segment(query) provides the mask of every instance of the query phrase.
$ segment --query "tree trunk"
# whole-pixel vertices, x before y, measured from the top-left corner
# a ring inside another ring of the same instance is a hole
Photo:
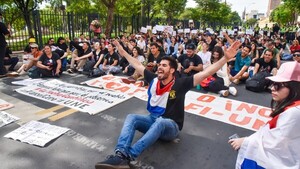
[[[108,7],[108,13],[105,32],[106,37],[110,37],[111,35],[113,21],[113,17],[115,8],[115,5],[112,5]]]
[[[23,11],[24,13],[24,19],[26,23],[28,29],[29,37],[34,37],[33,33],[32,26],[30,19],[30,15],[28,11]]]

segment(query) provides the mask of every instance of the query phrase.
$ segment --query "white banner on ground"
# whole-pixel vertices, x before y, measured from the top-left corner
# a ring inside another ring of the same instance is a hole
[[[190,91],[186,94],[185,105],[185,110],[186,112],[194,114],[226,123],[252,130],[257,130],[268,121],[270,120],[269,115],[272,111],[270,109],[265,107],[240,101],[234,100],[197,92]],[[121,77],[109,75],[108,76],[104,76],[84,82],[86,84],[90,86],[99,87],[104,89],[117,91],[132,96],[134,96],[142,100],[147,101],[147,89],[144,87],[139,87],[140,83],[130,84],[131,85],[126,84],[121,81]]]
[[[5,101],[1,99],[0,100],[0,111],[8,109],[14,107],[14,105]]]
[[[20,88],[16,90],[19,93],[49,102],[68,107],[84,112],[86,112],[93,115],[111,107],[124,101],[131,97],[123,93],[119,93],[117,92],[98,89],[76,85],[63,82],[56,80],[49,81],[38,83],[28,86]]]
[[[4,126],[20,119],[21,118],[19,118],[8,113],[3,111],[0,111],[0,128]]]
[[[13,139],[22,142],[43,147],[52,140],[54,140],[55,139],[69,130],[68,128],[59,127],[54,125],[49,124],[36,121],[31,121],[13,131],[5,135],[4,137]]]
[[[11,82],[12,84],[17,85],[25,86],[32,85],[34,83],[38,83],[46,81],[47,80],[39,79],[33,79],[29,78],[29,79],[20,80]]]

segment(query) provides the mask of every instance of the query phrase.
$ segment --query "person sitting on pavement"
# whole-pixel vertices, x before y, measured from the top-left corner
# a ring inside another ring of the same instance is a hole
[[[150,42],[150,55],[149,53],[148,58],[147,69],[153,72],[156,72],[157,70],[157,65],[159,64],[162,57],[166,55],[165,54],[164,52],[161,52],[160,48],[161,48],[156,42],[152,42],[151,44]]]
[[[180,77],[192,76],[197,73],[203,70],[203,66],[202,59],[196,54],[195,53],[196,46],[193,44],[188,44],[186,47],[186,54],[184,54],[178,57],[177,62],[178,60],[178,69]]]
[[[47,44],[44,47],[44,52],[43,54],[39,59],[37,63],[38,71],[41,77],[60,77],[61,73],[62,73],[61,68],[61,62],[60,57],[56,52],[52,52],[51,49],[51,45]]]
[[[26,54],[30,54],[31,53],[31,49],[30,45],[34,43],[36,43],[36,41],[34,37],[31,37],[30,39],[29,37],[28,44],[25,46],[24,51],[25,56]]]
[[[39,46],[35,43],[31,43],[33,44],[30,44],[31,50],[31,54],[23,57],[23,65],[18,69],[17,74],[18,72],[20,76],[21,75],[26,74],[27,71],[34,66],[37,66],[37,63],[40,57],[43,53],[43,52],[39,50]],[[30,57],[27,57],[28,56]]]
[[[207,68],[210,64],[211,66],[211,57],[212,53],[208,51],[208,44],[205,42],[203,42],[202,45],[202,50],[196,54],[199,56],[200,56],[201,59],[203,64],[203,69]]]
[[[296,50],[294,54],[293,55],[293,60],[299,63],[300,63],[300,50]]]
[[[80,46],[79,43],[76,43],[72,41],[69,43],[77,49],[72,53],[72,57],[70,67],[67,71],[69,73],[73,73],[79,71],[79,72],[83,71],[83,67],[86,62],[87,58],[86,56],[93,52],[92,51],[89,43],[87,42],[82,42]],[[75,69],[75,63],[77,60],[77,65]]]
[[[251,47],[249,46],[244,46],[241,51],[239,51],[234,59],[231,60],[234,60],[234,67],[229,70],[230,72],[229,77],[230,81],[236,84],[239,84],[241,80],[242,81],[245,81],[249,76],[249,72],[248,74],[247,70],[251,63],[251,58],[250,60],[249,54],[251,50]]]
[[[279,68],[281,63],[280,62],[280,58],[279,51],[276,47],[275,49],[275,42],[271,40],[270,40],[266,43],[266,47],[267,47],[263,52],[261,56],[262,59],[264,55],[264,54],[267,49],[269,49],[273,51],[273,58],[277,63],[277,68]]]
[[[290,46],[289,53],[285,54],[282,56],[282,60],[288,60],[292,59],[293,55],[294,54],[296,50],[300,50],[300,45],[298,40],[293,40],[293,44]]]
[[[229,87],[230,83],[227,66],[227,64],[225,64],[212,76],[216,79],[210,83],[209,84],[207,87],[203,87],[204,90],[210,91],[216,93],[218,93],[225,97],[226,97],[230,94],[234,96],[238,95],[237,94],[237,91],[235,87]],[[223,47],[215,46],[212,52],[212,56],[210,60],[211,64],[213,64],[217,62],[224,56],[224,52],[222,48]]]
[[[12,57],[9,55],[13,53],[12,52],[8,46],[6,48],[4,60],[4,65],[10,65],[10,68],[9,66],[8,71],[14,71],[15,69],[15,67],[19,61],[19,58],[17,57]]]
[[[282,64],[278,71],[277,75],[273,76],[267,77],[272,83],[271,88],[272,96],[270,114],[271,120],[264,125],[255,133],[247,137],[231,139],[229,141],[234,150],[238,151],[238,154],[235,167],[238,169],[242,168],[271,169],[300,169],[300,148],[299,144],[300,140],[300,132],[298,132],[300,125],[300,80],[300,63],[296,62],[287,62]]]
[[[253,72],[253,75],[257,74],[257,73],[262,71],[266,71],[274,76],[275,75],[277,74],[277,66],[276,61],[272,58],[273,54],[272,53],[273,51],[269,49],[267,49],[264,54],[263,58],[261,58],[257,59]]]
[[[62,63],[62,70],[65,71],[67,67],[67,62],[68,64],[67,60],[68,52],[69,54],[70,50],[67,44],[66,45],[66,41],[69,41],[69,39],[66,39],[62,37],[60,37],[57,39],[57,43],[55,44],[53,44],[63,51],[63,55],[61,56],[60,54],[60,58]],[[62,53],[61,51],[60,53]]]
[[[136,46],[137,47],[134,47],[132,51],[133,55],[131,55],[142,63],[146,62],[145,61],[145,58],[143,52],[140,48]],[[131,76],[135,73],[135,69],[134,68],[130,63],[126,68],[125,66],[125,71],[124,69],[123,73],[129,76]],[[140,75],[136,72],[138,74],[134,75],[139,77]],[[136,79],[135,77],[134,79]]]
[[[95,46],[95,50],[93,51],[93,55],[96,63],[95,64],[93,68],[95,69],[99,67],[100,64],[103,64],[105,56],[108,52],[107,48],[105,47],[105,43],[103,42],[96,42],[94,46]],[[99,43],[99,47],[98,49],[98,45]]]
[[[202,72],[200,72],[192,76],[181,78],[176,78],[175,73],[177,69],[177,63],[175,59],[171,57],[163,57],[158,65],[158,70],[156,74],[148,70],[136,59],[123,50],[120,44],[116,41],[113,42],[117,47],[120,54],[127,59],[140,74],[144,74],[145,80],[150,83],[148,90],[148,99],[147,110],[151,113],[147,115],[130,114],[127,116],[120,134],[115,150],[115,154],[110,156],[104,161],[96,163],[95,168],[98,169],[103,169],[107,168],[116,169],[118,168],[129,169],[130,162],[134,160],[146,149],[159,140],[171,141],[178,137],[180,131],[182,130],[184,121],[184,109],[185,95],[190,89],[199,84],[202,80],[218,71],[224,64],[236,54],[236,51],[240,45],[240,42],[236,42],[227,50],[225,50],[225,56]],[[145,133],[136,143],[132,144],[134,136],[136,130]]]
[[[108,48],[108,52],[105,57],[104,60],[103,64],[100,64],[99,67],[100,71],[101,70],[107,74],[116,74],[120,72],[121,71],[121,67],[119,65],[119,56],[115,51],[115,45],[113,44],[109,44],[107,50]]]

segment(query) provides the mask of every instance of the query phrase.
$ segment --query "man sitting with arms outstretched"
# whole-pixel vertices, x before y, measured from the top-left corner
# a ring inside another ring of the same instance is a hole
[[[136,59],[127,53],[117,41],[113,41],[118,49],[120,55],[126,58],[128,61],[139,73],[144,75],[146,81],[149,82],[147,109],[150,113],[149,115],[145,115],[129,114],[125,121],[115,149],[115,155],[108,156],[106,160],[95,165],[95,169],[116,169],[120,168],[124,169],[129,168],[129,163],[136,158],[147,148],[159,139],[169,141],[174,140],[178,135],[183,126],[184,118],[184,106],[185,94],[192,88],[198,84],[207,77],[218,71],[227,61],[235,56],[239,47],[242,43],[238,42],[234,42],[228,50],[225,50],[225,57],[224,57],[214,64],[210,66],[203,71],[191,76],[183,78],[175,78],[174,74],[177,69],[177,63],[175,59],[171,57],[163,57],[158,65],[157,75],[145,69],[145,67]],[[136,143],[132,144],[134,134],[136,130],[145,133]]]

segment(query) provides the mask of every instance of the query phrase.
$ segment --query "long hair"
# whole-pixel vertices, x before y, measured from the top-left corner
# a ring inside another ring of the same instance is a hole
[[[272,99],[271,103],[272,113],[269,115],[272,117],[274,117],[282,113],[286,107],[290,105],[294,102],[298,100],[300,100],[300,82],[296,81],[289,81],[291,82],[286,82],[286,86],[289,90],[289,94],[284,100],[277,102]]]
[[[223,47],[217,46],[215,46],[212,51],[211,55],[212,55],[210,60],[212,64],[214,60],[213,53],[216,52],[220,55],[219,56],[218,60],[219,60],[224,56],[224,52],[222,48]]]

